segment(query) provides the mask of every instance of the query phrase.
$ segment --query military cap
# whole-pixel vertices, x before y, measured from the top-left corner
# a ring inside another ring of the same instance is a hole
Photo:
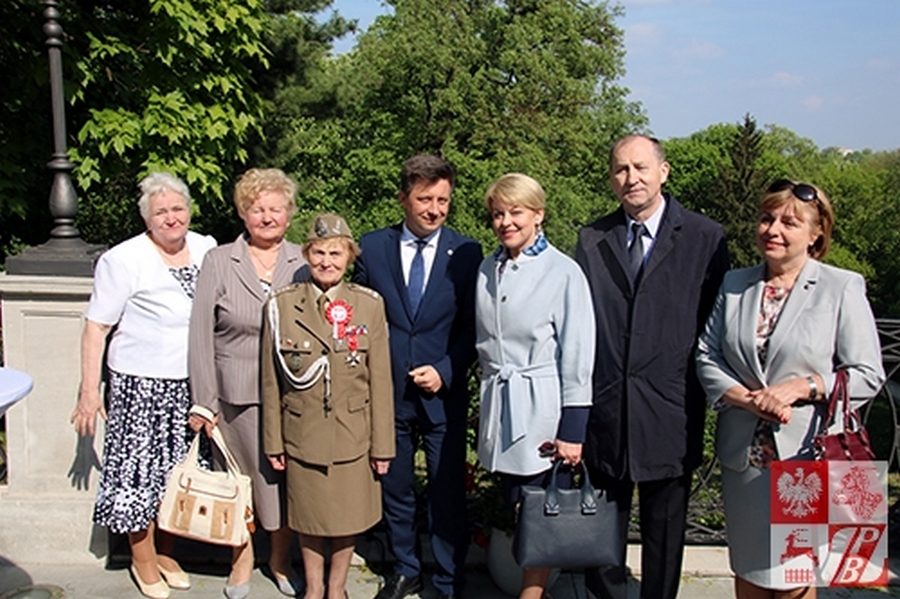
[[[306,242],[311,242],[328,239],[336,237],[345,237],[353,240],[353,236],[347,223],[342,217],[334,214],[321,214],[316,216],[311,225]]]

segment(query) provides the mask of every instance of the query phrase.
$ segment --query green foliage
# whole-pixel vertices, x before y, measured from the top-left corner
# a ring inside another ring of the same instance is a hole
[[[460,171],[449,223],[491,248],[496,243],[487,224],[482,193],[495,178],[508,171],[524,171],[542,182],[549,198],[545,228],[551,241],[565,250],[573,249],[578,227],[617,206],[606,179],[606,154],[616,137],[646,127],[646,117],[616,80],[623,74],[623,36],[615,22],[621,8],[576,0],[392,0],[392,13],[380,16],[349,54],[332,57],[331,40],[356,28],[335,12],[322,23],[312,16],[330,6],[330,0],[126,0],[115,3],[74,0],[60,8],[65,33],[64,68],[71,150],[80,200],[78,224],[88,241],[115,243],[143,227],[134,207],[135,182],[150,169],[167,168],[189,181],[196,201],[195,227],[227,240],[241,230],[228,197],[234,180],[248,165],[277,166],[295,175],[301,185],[301,205],[289,238],[302,241],[309,219],[324,210],[342,213],[357,234],[400,220],[403,214],[397,201],[397,173],[402,162],[416,152],[438,152],[454,162]],[[838,217],[829,262],[864,273],[876,314],[900,316],[900,212],[895,198],[900,179],[900,152],[819,150],[814,143],[774,124],[760,129],[748,114],[740,124],[715,124],[688,137],[664,142],[673,168],[668,187],[683,203],[724,223],[737,267],[757,261],[753,243],[756,202],[769,180],[780,177],[816,182],[831,196]],[[10,80],[0,93],[0,255],[45,240],[50,221],[46,202],[50,181],[43,168],[51,153],[47,64],[40,5],[29,0],[0,2],[0,65]]]
[[[20,248],[23,242],[27,244],[45,240],[51,223],[47,201],[49,195],[50,179],[43,166],[51,158],[52,148],[51,120],[48,116],[50,101],[48,86],[48,60],[41,29],[43,21],[41,4],[30,0],[6,0],[0,3],[0,70],[3,74],[3,83],[0,87],[0,223],[0,261],[8,254]]]
[[[419,152],[438,152],[456,164],[459,174],[451,215],[451,225],[491,247],[495,242],[487,226],[482,194],[493,180],[506,171],[524,171],[541,181],[548,193],[547,231],[552,241],[565,249],[573,248],[577,229],[611,205],[605,172],[597,174],[597,161],[614,138],[646,123],[639,107],[624,100],[626,92],[613,83],[622,73],[622,33],[612,22],[618,13],[605,6],[565,0],[546,2],[489,2],[469,0],[399,0],[392,2],[393,14],[380,16],[351,53],[332,61],[317,74],[316,86],[323,98],[334,92],[337,102],[330,116],[311,112],[291,118],[290,134],[280,146],[274,162],[295,172],[301,183],[301,211],[307,218],[322,208],[345,214],[354,230],[364,231],[398,221],[402,214],[396,200],[398,168],[407,157]]]
[[[672,168],[671,182],[668,188],[689,207],[721,223],[725,229],[733,267],[747,266],[758,261],[754,239],[757,205],[760,194],[768,182],[773,167],[765,165],[765,134],[757,128],[754,118],[747,114],[740,125],[716,125],[682,140],[669,140],[665,145]]]
[[[848,153],[832,148],[819,150],[813,142],[781,127],[769,124],[760,131],[748,114],[741,123],[713,125],[688,137],[666,140],[665,147],[672,170],[667,188],[686,205],[721,222],[725,227],[734,268],[759,262],[754,243],[757,205],[769,183],[778,178],[812,182],[823,188],[833,204],[836,216],[832,247],[824,261],[862,273],[868,281],[870,300],[878,317],[900,316],[900,243],[900,212],[895,192],[900,181],[900,151],[874,153],[870,151]]]
[[[200,216],[222,208],[222,185],[232,178],[234,166],[248,161],[245,143],[261,117],[261,101],[250,85],[249,65],[266,63],[265,50],[260,38],[265,16],[263,0],[154,0],[100,5],[83,3],[80,18],[71,24],[71,52],[76,55],[71,101],[75,114],[85,109],[87,117],[77,122],[77,141],[71,149],[77,185],[83,192],[80,220],[86,236],[108,239],[133,232],[132,210],[121,210],[111,195],[120,199],[132,195],[135,181],[152,170],[168,170],[184,178],[192,188]]]

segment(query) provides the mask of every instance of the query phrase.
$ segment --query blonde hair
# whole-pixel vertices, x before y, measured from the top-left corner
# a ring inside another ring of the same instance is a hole
[[[234,203],[240,217],[244,219],[249,208],[262,192],[267,191],[281,193],[289,220],[296,211],[296,200],[297,186],[295,182],[281,170],[276,168],[263,169],[253,168],[244,173],[237,181],[234,192]]]
[[[493,209],[493,203],[496,201],[511,205],[521,206],[535,211],[544,210],[546,203],[546,198],[544,190],[538,181],[524,174],[518,173],[507,173],[496,180],[488,189],[485,196],[485,205],[489,211]]]
[[[800,208],[807,205],[813,207],[818,220],[812,224],[819,226],[820,230],[818,237],[808,248],[808,254],[813,258],[818,260],[823,258],[827,253],[830,247],[835,218],[833,208],[829,199],[822,189],[815,185],[804,183],[816,190],[816,197],[809,201],[805,201],[794,195],[794,186],[802,184],[794,182],[785,182],[791,184],[775,191],[769,191],[761,199],[759,205],[759,214],[779,208],[786,204],[791,203],[795,214],[801,221],[805,221],[805,212]]]

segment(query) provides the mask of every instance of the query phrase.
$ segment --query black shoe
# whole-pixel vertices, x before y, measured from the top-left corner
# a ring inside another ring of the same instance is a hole
[[[386,582],[383,588],[376,594],[375,599],[403,599],[410,595],[416,594],[422,591],[423,587],[421,576],[409,577],[397,574],[393,574]]]

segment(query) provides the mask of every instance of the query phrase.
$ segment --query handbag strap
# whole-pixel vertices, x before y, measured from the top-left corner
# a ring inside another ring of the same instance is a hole
[[[553,464],[549,483],[545,493],[544,508],[544,514],[548,516],[554,516],[560,513],[559,491],[557,479],[558,469],[564,460],[556,459]],[[581,489],[581,512],[586,515],[595,514],[597,511],[597,497],[586,467],[582,467],[583,477]]]
[[[197,466],[199,459],[200,432],[196,432],[184,460],[184,463],[189,464],[195,467]]]
[[[242,474],[236,460],[227,445],[220,429],[216,425],[212,430],[211,438],[212,440],[218,448],[225,460],[228,474],[236,477]],[[197,438],[195,437],[195,443],[197,442]]]
[[[850,423],[850,410],[847,383],[848,381],[848,375],[846,369],[839,369],[835,374],[834,385],[830,396],[827,416],[821,423],[819,434],[827,434],[828,429],[834,424],[839,402],[843,413],[844,429],[848,428]]]

